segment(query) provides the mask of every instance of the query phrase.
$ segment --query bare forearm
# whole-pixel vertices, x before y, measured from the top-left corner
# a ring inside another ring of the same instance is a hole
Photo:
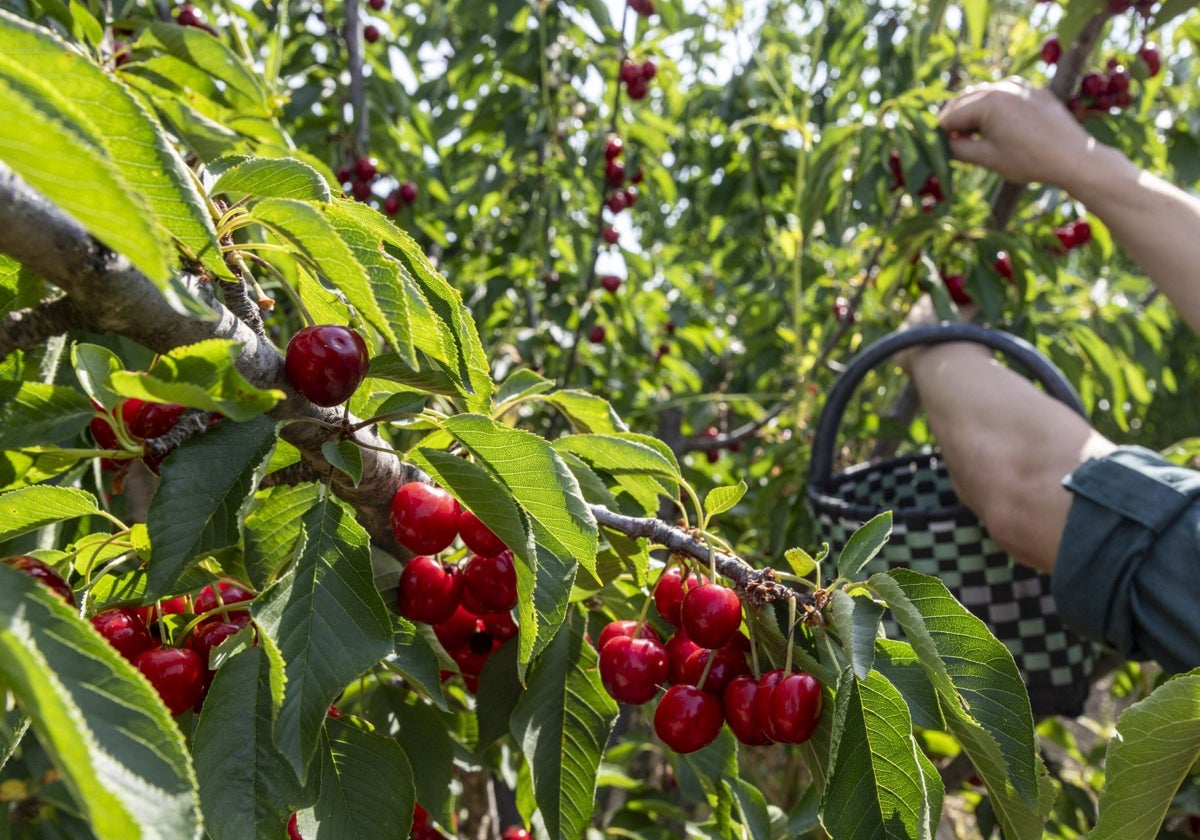
[[[1116,149],[1099,146],[1089,152],[1089,165],[1079,167],[1062,186],[1082,202],[1109,227],[1115,239],[1175,306],[1183,318],[1196,332],[1200,330],[1200,200],[1155,176],[1140,169]]]

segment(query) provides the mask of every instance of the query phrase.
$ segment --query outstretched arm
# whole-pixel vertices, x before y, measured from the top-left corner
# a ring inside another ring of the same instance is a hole
[[[1018,183],[1039,182],[1058,186],[1080,201],[1109,227],[1115,239],[1177,308],[1183,320],[1200,333],[1200,200],[1138,167],[1120,151],[1094,140],[1050,92],[1016,78],[968,88],[948,103],[938,117],[943,129],[949,133],[953,157],[991,169],[1007,180]]]

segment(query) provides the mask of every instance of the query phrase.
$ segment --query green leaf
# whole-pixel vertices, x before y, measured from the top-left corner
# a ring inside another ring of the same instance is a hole
[[[96,412],[87,399],[74,388],[36,382],[11,382],[0,382],[0,449],[12,450],[35,445],[58,444],[79,434],[89,423]]]
[[[265,466],[275,439],[275,423],[265,416],[246,423],[222,422],[186,442],[162,464],[162,481],[152,498],[146,515],[151,542],[151,561],[149,569],[149,598],[160,598],[172,593],[175,583],[189,566],[212,551],[239,544],[241,529],[255,484]]]
[[[970,39],[971,46],[977,50],[981,48],[986,31],[988,19],[990,15],[990,5],[989,0],[966,0],[962,5],[963,16]]]
[[[293,159],[246,158],[223,171],[212,186],[211,192],[215,194],[225,193],[237,196],[247,195],[259,197],[287,198],[313,202],[329,203],[333,200],[328,183],[317,170],[300,161]]]
[[[120,401],[120,397],[108,387],[107,383],[112,374],[124,368],[120,360],[110,349],[97,345],[77,342],[71,349],[71,360],[77,376],[86,394],[107,411],[111,411]]]
[[[517,659],[518,646],[510,640],[494,651],[487,661],[481,673],[477,693],[476,715],[478,726],[477,752],[482,754],[493,744],[509,733],[512,714],[524,691],[520,681]]]
[[[395,627],[393,651],[385,658],[385,665],[405,677],[408,682],[425,693],[442,711],[447,709],[441,686],[440,675],[441,666],[437,655],[413,623],[399,616],[392,616]]]
[[[875,647],[874,667],[899,690],[908,705],[914,725],[926,729],[945,731],[947,727],[938,702],[938,696],[912,648],[908,643],[890,639],[875,638]]]
[[[206,75],[222,83],[218,89],[224,89],[227,104],[243,116],[255,115],[263,117],[272,116],[267,104],[267,97],[259,76],[251,70],[250,64],[242,60],[219,39],[200,29],[166,22],[151,22],[142,32],[135,45],[138,50],[159,48],[183,62],[199,69]]]
[[[892,512],[889,510],[877,515],[857,529],[850,537],[838,557],[838,572],[840,577],[854,579],[869,562],[874,558],[887,542],[890,537],[892,529]]]
[[[244,560],[250,582],[257,588],[263,588],[270,583],[279,569],[292,558],[303,537],[302,521],[305,514],[316,504],[321,492],[320,486],[315,483],[305,483],[293,486],[275,486],[257,493],[253,508],[245,517],[244,534],[245,553]]]
[[[600,760],[619,709],[599,681],[596,652],[584,640],[584,618],[578,611],[574,611],[530,670],[527,689],[513,713],[511,729],[529,763],[536,800],[551,840],[573,840],[583,835],[591,821]]]
[[[397,721],[399,730],[395,737],[408,756],[414,772],[417,800],[435,817],[447,818],[454,769],[455,743],[449,732],[455,724],[450,716],[437,710],[411,691],[388,686],[382,690]]]
[[[830,771],[821,802],[822,825],[832,837],[852,837],[858,840],[892,839],[933,840],[940,817],[944,791],[936,774],[928,780],[920,764],[920,751],[913,735],[908,709],[898,691],[876,671],[861,680],[848,669],[841,674],[836,694]]]
[[[703,506],[707,516],[714,516],[732,509],[741,499],[747,490],[747,484],[740,479],[737,485],[718,487],[712,489],[706,495]]]
[[[202,833],[197,783],[182,733],[148,682],[61,599],[26,574],[0,567],[0,678],[29,716],[40,744],[49,754],[93,834],[101,840],[128,840],[136,837],[199,838]]]
[[[343,439],[335,441],[327,441],[322,446],[321,451],[330,465],[348,475],[356,488],[361,483],[363,467],[362,450],[352,441]]]
[[[367,378],[377,378],[397,382],[422,391],[454,397],[461,394],[460,388],[440,367],[434,368],[420,367],[396,353],[381,353],[371,359]]]
[[[989,632],[985,624],[956,601],[940,580],[904,568],[873,575],[868,582],[888,603],[937,694],[948,728],[970,757],[988,789],[1006,837],[1018,840],[1039,838],[1055,793],[1038,754],[1029,698],[1010,651]]]
[[[6,540],[51,524],[101,512],[96,499],[90,493],[75,488],[39,485],[16,490],[0,495],[0,540]]]
[[[325,749],[321,751],[321,781],[317,801],[313,807],[318,823],[316,840],[347,840],[351,838],[405,837],[411,826],[415,801],[414,779],[407,755],[396,741],[359,728],[339,719],[329,719],[326,724]]]
[[[274,709],[271,686],[282,683],[281,669],[273,666],[265,649],[256,646],[240,652],[220,666],[206,695],[193,740],[193,759],[200,784],[200,795],[208,834],[215,840],[245,838],[248,834],[259,837],[283,837],[289,815],[302,801],[302,792],[290,765],[273,744]]]
[[[1064,10],[1057,27],[1057,35],[1065,51],[1074,44],[1077,37],[1091,18],[1105,9],[1104,0],[1067,0]]]
[[[817,561],[802,548],[795,547],[785,550],[785,559],[793,574],[803,578],[807,577],[819,568]]]
[[[1138,840],[1158,837],[1161,826],[1175,795],[1200,756],[1200,670],[1170,678],[1148,696],[1127,709],[1118,718],[1115,737],[1109,741],[1104,762],[1106,782],[1100,793],[1098,820],[1088,840]]]
[[[346,216],[339,204],[314,204],[293,199],[269,198],[258,202],[250,210],[254,220],[270,228],[295,250],[305,255],[318,273],[338,289],[365,320],[383,334],[390,344],[396,344],[397,336],[375,296],[375,289],[362,259],[372,259],[378,263],[382,261],[378,246],[372,249],[369,242],[365,242],[357,228],[350,226],[348,231],[357,235],[354,246],[344,238]],[[382,288],[387,288],[386,276],[376,278]],[[402,325],[407,332],[407,317]]]
[[[0,53],[24,72],[37,77],[70,107],[61,114],[76,129],[86,124],[86,134],[99,135],[103,150],[130,189],[124,199],[130,211],[136,212],[143,202],[147,211],[144,222],[130,231],[138,231],[147,223],[161,230],[141,243],[151,249],[145,253],[115,246],[155,282],[163,285],[173,256],[165,236],[174,237],[184,249],[221,277],[231,277],[220,255],[214,224],[191,175],[160,125],[138,99],[102,69],[50,33],[6,14],[0,16]],[[63,167],[75,164],[52,153],[29,125],[24,125],[29,137],[38,136],[37,148],[46,160],[53,160],[56,174],[66,189],[86,193],[85,184],[96,184],[89,178],[77,183],[64,179]],[[68,207],[57,196],[47,193],[59,206]]]
[[[0,492],[36,484],[45,481],[70,469],[81,459],[78,455],[53,448],[46,449],[31,447],[18,452],[0,452]]]
[[[392,623],[373,580],[368,536],[347,507],[327,496],[306,514],[302,523],[307,537],[303,550],[283,576],[255,600],[252,614],[261,630],[277,642],[285,664],[285,694],[276,725],[276,741],[300,779],[305,778],[330,704],[344,687],[393,651]]]
[[[552,390],[555,386],[554,382],[533,371],[526,368],[521,368],[514,371],[501,383],[494,396],[495,401],[499,407],[508,402],[530,397]]]
[[[614,434],[629,431],[628,426],[621,419],[608,401],[598,396],[577,390],[565,389],[556,392],[546,397],[546,402],[558,409],[571,423],[576,432],[587,434]]]
[[[832,611],[834,619],[834,627],[840,639],[855,676],[864,681],[874,666],[875,647],[884,607],[866,595],[855,596],[836,588],[832,595]]]
[[[159,357],[148,372],[119,371],[111,376],[112,388],[123,396],[159,402],[177,403],[193,408],[221,413],[227,418],[240,422],[249,420],[273,408],[284,396],[283,392],[275,389],[258,389],[247,381],[237,369],[236,361],[242,350],[237,342],[224,339],[211,339],[177,348]]]
[[[661,496],[675,497],[680,479],[678,463],[669,448],[660,441],[647,436],[629,433],[618,433],[609,435],[578,434],[558,438],[553,444],[556,451],[564,455],[570,454],[580,458],[593,469],[614,476],[623,489],[629,492],[643,509],[656,510]]]

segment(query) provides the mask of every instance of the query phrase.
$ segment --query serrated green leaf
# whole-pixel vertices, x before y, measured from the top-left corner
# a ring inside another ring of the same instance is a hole
[[[399,616],[393,616],[395,627],[393,651],[385,658],[385,665],[400,674],[415,687],[421,690],[443,711],[447,708],[441,685],[440,673],[441,665],[437,655],[413,623]]]
[[[478,741],[477,752],[482,754],[494,743],[509,734],[512,714],[523,693],[517,661],[518,645],[510,640],[494,651],[481,671],[477,693],[476,715],[478,723]]]
[[[273,667],[267,651],[258,646],[240,652],[220,666],[206,695],[193,740],[193,758],[200,786],[200,795],[208,834],[215,840],[274,836],[283,837],[290,813],[302,803],[302,792],[290,765],[275,747],[273,739],[274,713],[271,688],[282,681],[281,667]]]
[[[940,817],[943,794],[940,778],[927,779],[919,762],[920,751],[914,739],[908,709],[898,691],[877,672],[870,672],[865,679],[858,679],[849,668],[840,677],[835,700],[831,765],[821,803],[822,824],[830,836],[871,840],[893,838],[908,840],[933,840]],[[935,781],[936,788],[927,788],[928,781]]]
[[[262,631],[276,641],[285,663],[285,695],[276,723],[276,742],[301,780],[306,776],[330,704],[344,687],[393,651],[392,623],[373,580],[368,536],[347,507],[327,496],[304,516],[305,547],[283,576],[256,599],[251,613]]]
[[[577,390],[565,389],[556,392],[546,397],[546,402],[558,409],[571,423],[576,432],[587,434],[612,434],[630,431],[628,427],[612,407],[608,401],[598,396]]]
[[[331,466],[349,476],[354,486],[358,486],[362,478],[363,464],[361,449],[352,441],[343,439],[335,441],[328,441],[323,444],[321,451]]]
[[[88,425],[95,412],[88,399],[73,388],[43,383],[10,381],[0,383],[0,449],[13,450],[30,446],[59,444],[76,436]]]
[[[838,557],[838,572],[840,577],[854,579],[861,571],[878,553],[890,538],[892,529],[892,512],[889,510],[877,515],[857,529],[850,537]]]
[[[834,589],[831,606],[834,619],[834,625],[855,676],[861,680],[865,680],[874,666],[875,647],[884,607],[869,597],[852,595],[840,589]]]
[[[599,763],[618,712],[616,704],[599,683],[596,652],[584,641],[584,622],[581,614],[573,610],[571,615],[529,672],[528,687],[513,714],[511,728],[529,763],[536,799],[551,840],[573,840],[583,835],[591,820]]]
[[[711,489],[706,495],[703,505],[706,514],[711,517],[732,509],[741,499],[747,490],[747,484],[740,479],[737,485],[718,487]]]
[[[1100,793],[1098,820],[1088,840],[1150,840],[1158,836],[1164,819],[1177,791],[1200,756],[1200,670],[1170,678],[1148,696],[1126,709],[1117,720],[1116,734],[1109,742],[1104,763],[1106,782]]]
[[[377,378],[397,382],[422,391],[454,397],[460,395],[460,389],[442,368],[419,367],[395,353],[382,353],[372,358],[367,378]]]
[[[946,726],[938,700],[938,696],[911,646],[905,642],[891,639],[875,638],[876,652],[873,666],[898,689],[908,705],[914,725],[927,729],[944,731]]]
[[[409,758],[414,773],[417,798],[432,816],[445,820],[449,816],[450,792],[454,770],[455,744],[449,731],[453,724],[450,716],[437,710],[411,691],[389,686],[380,691],[387,698],[389,706],[399,725],[399,731],[395,736]]]
[[[293,159],[259,158],[245,158],[223,171],[210,189],[213,194],[229,193],[239,196],[245,195],[261,197],[287,198],[313,202],[329,203],[333,200],[328,183],[317,170],[300,161]]]
[[[802,548],[795,547],[785,550],[785,560],[794,575],[804,578],[819,568],[817,561]]]
[[[868,584],[888,602],[935,690],[949,730],[963,746],[986,785],[1007,838],[1039,838],[1053,799],[1053,789],[1037,751],[1029,698],[1009,650],[990,633],[985,624],[956,601],[940,580],[902,568],[873,575]]]
[[[108,378],[115,372],[121,370],[123,366],[119,358],[110,349],[97,345],[77,342],[71,349],[71,360],[81,386],[90,398],[101,405],[105,410],[110,411],[119,403],[120,397],[107,386]]]
[[[52,34],[6,14],[0,18],[0,55],[39,78],[72,106],[68,122],[77,126],[83,121],[100,136],[104,150],[132,191],[125,200],[135,211],[143,200],[148,211],[145,221],[175,238],[187,251],[217,275],[228,278],[231,274],[221,258],[214,224],[187,168],[150,112],[128,90],[100,68]],[[146,255],[114,246],[158,284],[166,280],[166,266],[174,260],[165,238],[155,237],[161,244]],[[32,130],[28,136],[36,136],[43,155],[55,159]],[[55,168],[67,165],[67,161],[56,159]],[[67,189],[78,189],[80,185],[67,182]],[[65,207],[59,199],[48,193],[54,201]],[[58,177],[66,175],[59,168]]]
[[[244,528],[244,561],[250,583],[261,589],[270,583],[279,569],[292,558],[300,543],[303,534],[302,521],[305,514],[316,504],[321,492],[320,486],[315,483],[306,483],[293,486],[275,486],[258,493],[253,507],[246,517]]]
[[[616,433],[605,435],[578,434],[563,437],[554,441],[553,446],[559,454],[578,457],[596,471],[613,476],[621,487],[632,496],[644,510],[656,510],[663,495],[674,499],[681,478],[677,461],[668,447],[660,441],[647,436],[629,433]]]
[[[382,256],[377,245],[373,249],[357,225],[347,223],[349,217],[339,203],[327,205],[282,198],[268,198],[255,203],[249,212],[254,220],[268,227],[299,253],[303,253],[320,274],[338,289],[365,320],[384,335],[390,344],[395,345],[398,339],[375,294],[376,288],[362,259],[373,261],[380,276],[376,278],[380,289],[388,292],[394,300],[400,300],[401,296],[393,294],[395,287],[394,280],[389,287]],[[407,331],[407,317],[402,317],[401,326]],[[353,242],[347,241],[346,236],[352,236]]]
[[[54,448],[29,447],[19,451],[0,452],[0,492],[33,485],[45,481],[70,469],[82,459],[76,454],[70,454]]]
[[[317,821],[316,840],[346,840],[350,838],[405,837],[412,823],[415,796],[413,772],[405,752],[396,741],[359,728],[339,719],[329,719],[320,754],[322,765],[319,793],[313,808]]]
[[[265,466],[275,439],[275,422],[266,417],[260,417],[247,423],[222,422],[186,442],[164,462],[161,469],[162,479],[147,511],[147,523],[152,545],[148,589],[150,598],[162,598],[172,593],[177,580],[189,567],[210,552],[238,544],[242,525],[255,485]]]
[[[149,401],[175,403],[198,409],[217,412],[234,421],[247,421],[268,411],[285,396],[281,390],[256,388],[243,377],[235,365],[241,351],[239,343],[224,339],[210,339],[193,344],[179,347],[159,356],[151,369],[145,372],[118,371],[111,376],[111,388],[124,397],[135,397]]]
[[[199,838],[202,833],[197,783],[182,733],[148,682],[61,599],[29,576],[6,567],[0,569],[0,677],[31,719],[32,727],[82,812],[92,833],[101,840]]]
[[[555,387],[554,382],[533,371],[526,368],[521,368],[512,372],[499,386],[494,396],[495,401],[499,407],[510,401],[514,401],[544,393],[551,390]]]
[[[135,46],[138,50],[159,48],[183,62],[199,69],[207,76],[220,81],[229,98],[227,103],[243,116],[271,117],[261,78],[251,71],[250,67],[219,39],[200,29],[155,20],[143,29]]]
[[[19,489],[0,495],[0,540],[6,540],[51,524],[101,512],[97,500],[90,493],[74,488],[42,485]]]

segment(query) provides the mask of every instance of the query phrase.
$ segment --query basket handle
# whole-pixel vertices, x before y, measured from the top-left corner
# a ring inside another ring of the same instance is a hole
[[[832,475],[835,439],[850,398],[867,373],[882,361],[899,351],[918,345],[966,341],[981,344],[1000,352],[1023,367],[1051,395],[1080,415],[1086,417],[1085,410],[1075,389],[1058,368],[1028,341],[1006,332],[989,329],[968,322],[941,322],[892,333],[867,346],[849,361],[829,392],[816,424],[809,470],[809,486],[822,486]]]

